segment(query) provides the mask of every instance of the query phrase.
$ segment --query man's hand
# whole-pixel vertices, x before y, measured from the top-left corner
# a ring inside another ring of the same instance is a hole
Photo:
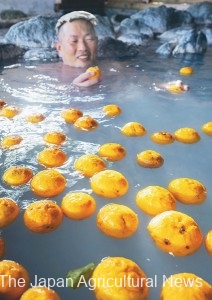
[[[80,87],[87,87],[97,84],[97,83],[101,81],[100,80],[99,78],[95,78],[91,79],[89,78],[95,74],[92,72],[86,72],[79,75],[79,76],[74,79],[72,83],[75,85],[79,86]]]

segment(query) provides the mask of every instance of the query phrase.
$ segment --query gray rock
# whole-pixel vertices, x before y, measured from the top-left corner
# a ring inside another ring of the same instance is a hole
[[[159,34],[164,32],[172,28],[177,27],[188,24],[192,24],[193,22],[193,18],[191,14],[189,12],[185,11],[176,10],[176,9],[162,5],[158,7],[150,7],[136,13],[131,16],[132,19],[137,20],[142,23],[145,24],[151,28],[154,33]]]
[[[57,51],[54,49],[49,48],[45,48],[41,47],[43,48],[34,48],[26,51],[24,54],[23,58],[26,60],[35,61],[39,60],[44,61],[50,61],[57,60],[58,58]]]
[[[175,28],[168,30],[163,33],[159,35],[157,35],[157,39],[162,40],[160,41],[175,42],[179,41],[180,38],[188,34],[188,30],[192,30],[194,27],[189,25],[187,26],[183,26]]]
[[[0,13],[0,18],[3,20],[11,20],[15,19],[18,20],[22,19],[27,18],[27,15],[23,12],[19,10],[11,9],[9,10],[2,10]]]
[[[53,16],[55,17],[49,16],[36,16],[28,20],[19,22],[14,25],[9,29],[4,38],[4,43],[12,43],[18,46],[26,49],[33,48],[38,48],[42,47],[47,48],[54,48],[55,34],[55,30],[54,30],[56,22],[59,17]]]
[[[21,48],[13,44],[1,44],[0,42],[0,62],[1,62],[12,59],[17,58],[23,56],[24,52],[25,52],[24,49]]]
[[[152,39],[154,35],[152,30],[151,29],[151,28],[135,19],[131,18],[125,18],[120,24],[120,26],[117,32],[117,39],[122,41],[128,44],[143,45],[145,45],[148,41]]]
[[[159,47],[156,51],[156,53],[164,55],[179,55],[188,53],[192,54],[197,53],[201,54],[205,52],[207,49],[207,40],[205,35],[202,31],[194,29],[191,29],[186,31],[188,32],[177,39],[167,42]]]
[[[187,12],[189,12],[193,17],[195,21],[195,23],[200,24],[212,24],[212,2],[205,1],[205,2],[196,3],[192,4],[187,8]]]
[[[212,28],[209,28],[206,27],[202,28],[202,31],[205,35],[207,39],[207,43],[208,45],[212,45]]]
[[[99,40],[101,40],[109,37],[114,38],[115,38],[115,33],[113,25],[109,18],[105,16],[100,16],[98,15],[96,16],[98,21],[95,30]]]
[[[107,38],[103,40],[100,40],[98,47],[98,57],[101,58],[116,58],[120,59],[130,57],[134,57],[139,54],[140,48],[135,45],[129,45],[121,41],[116,40],[112,38]]]

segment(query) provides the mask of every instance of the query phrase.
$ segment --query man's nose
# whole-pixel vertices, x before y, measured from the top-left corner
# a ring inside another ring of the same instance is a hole
[[[87,45],[85,41],[84,40],[80,40],[79,42],[78,40],[78,50],[79,50],[83,51],[87,49]]]

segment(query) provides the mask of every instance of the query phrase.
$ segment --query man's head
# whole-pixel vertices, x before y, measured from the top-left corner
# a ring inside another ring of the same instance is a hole
[[[95,64],[97,48],[97,38],[95,32],[94,26],[96,25],[97,21],[95,16],[87,12],[81,11],[74,11],[63,16],[59,19],[56,25],[56,31],[57,35],[56,48],[60,57],[62,58],[64,64],[74,67],[87,67]]]

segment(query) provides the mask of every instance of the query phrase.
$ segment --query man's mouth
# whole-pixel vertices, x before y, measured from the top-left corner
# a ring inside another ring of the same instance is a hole
[[[77,57],[79,60],[88,60],[89,56],[88,58],[88,55],[81,55]]]

